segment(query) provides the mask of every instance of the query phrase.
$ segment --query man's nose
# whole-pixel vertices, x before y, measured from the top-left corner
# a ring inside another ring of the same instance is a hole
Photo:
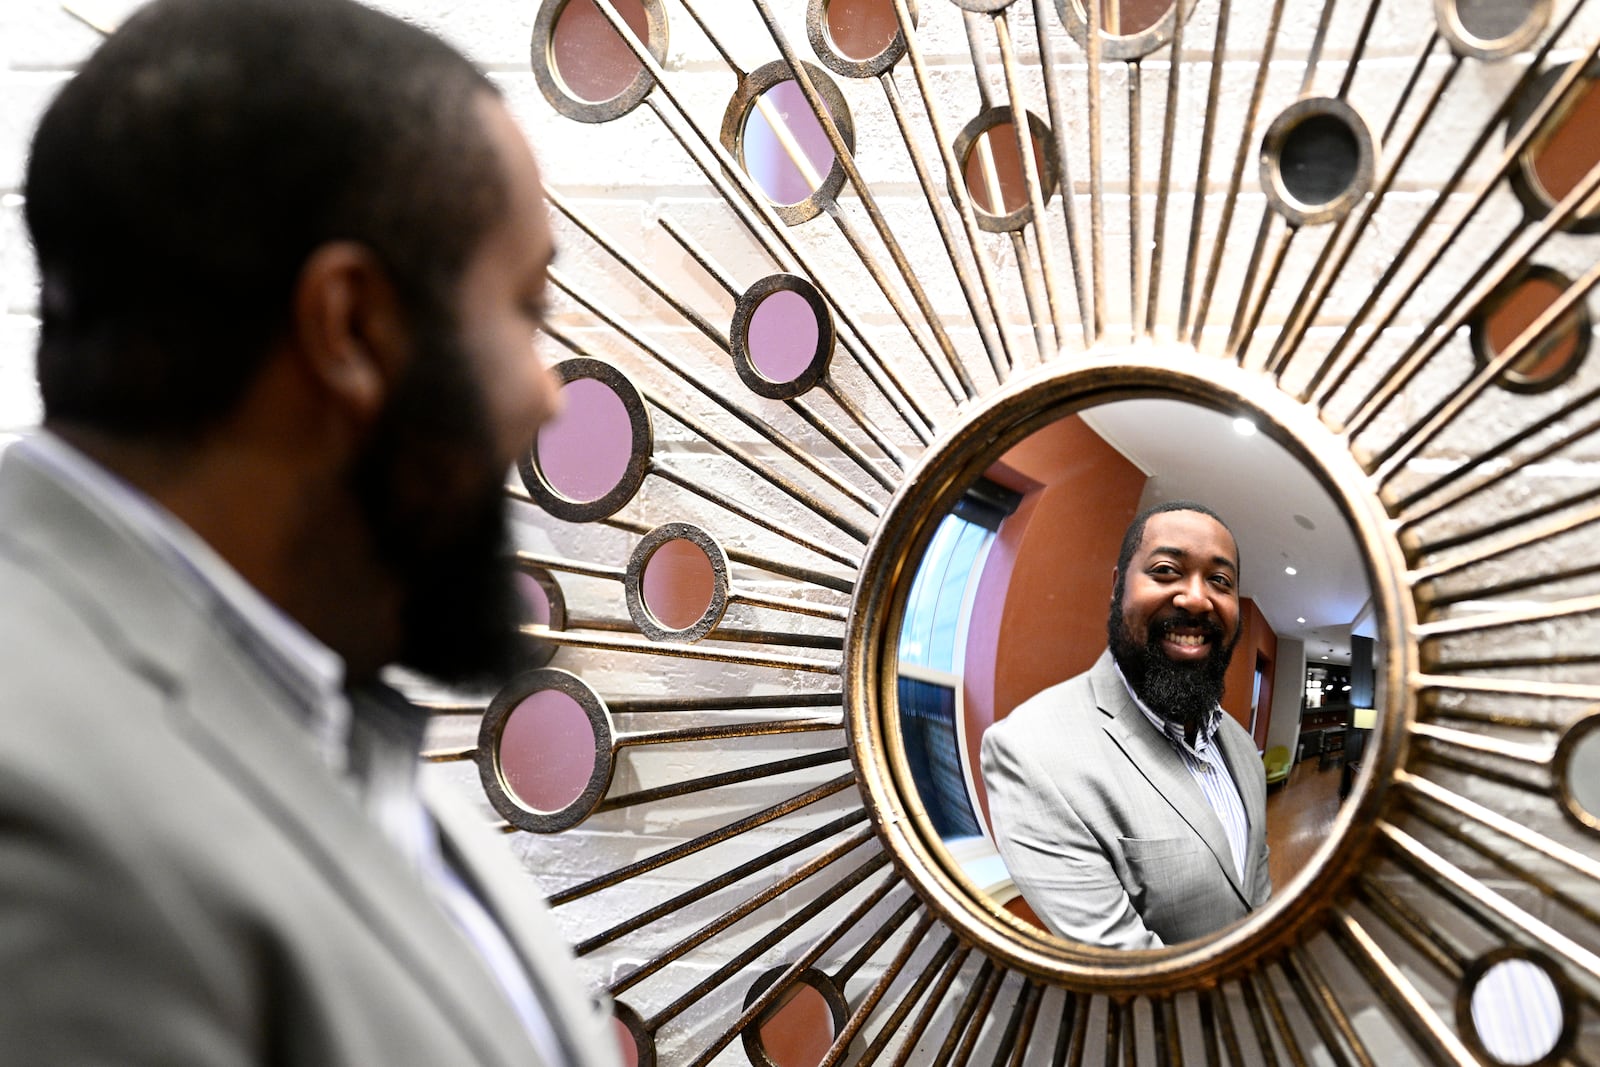
[[[539,426],[554,419],[562,410],[564,403],[561,386],[549,362],[542,353],[536,350],[533,355],[535,365],[530,386],[530,404],[533,414],[530,420],[536,433]]]
[[[1196,576],[1185,581],[1174,598],[1175,605],[1191,614],[1198,615],[1212,612],[1213,604],[1209,591],[1202,576]]]

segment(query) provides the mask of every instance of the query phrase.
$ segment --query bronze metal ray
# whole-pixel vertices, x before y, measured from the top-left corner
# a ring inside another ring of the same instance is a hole
[[[1212,150],[1214,145],[1228,31],[1231,0],[1220,0],[1210,62],[1210,71],[1191,215],[1177,323],[1177,336],[1180,341],[1189,342],[1194,338],[1193,301],[1197,280],[1196,269],[1199,264],[1205,212],[1206,192],[1209,186]],[[1220,232],[1215,241],[1222,241],[1226,235]]]
[[[1477,1062],[1456,1034],[1438,1015],[1402,969],[1379,945],[1368,930],[1351,914],[1341,909],[1336,914],[1331,931],[1349,959],[1368,979],[1420,1046],[1430,1051],[1437,1062],[1462,1067],[1476,1067]]]
[[[704,881],[664,901],[579,942],[574,947],[575,955],[586,955],[621,937],[675,914],[692,904],[774,866],[786,859],[834,836],[864,819],[866,813],[860,809],[847,813],[738,865],[718,876]]]
[[[1497,163],[1444,238],[1434,246],[1420,268],[1367,333],[1367,339],[1344,362],[1342,370],[1330,381],[1323,383],[1324,376],[1337,364],[1380,299],[1388,293],[1397,275],[1433,225],[1481,153],[1508,116],[1518,95],[1528,90],[1555,44],[1588,1],[1576,0],[1560,27],[1549,35],[1514,88],[1496,108],[1437,195],[1415,225],[1408,240],[1401,247],[1344,328],[1341,338],[1323,359],[1303,394],[1321,407],[1340,388],[1428,277],[1431,266],[1444,260],[1447,253],[1513,167],[1546,119],[1570,99],[1581,83],[1582,70],[1600,54],[1600,36],[1595,39],[1584,56],[1574,62],[1534,109],[1525,125],[1506,142]]]
[[[820,936],[805,953],[791,964],[772,986],[750,1004],[736,1021],[695,1058],[687,1067],[705,1067],[720,1051],[775,1002],[780,992],[787,989],[797,975],[813,964],[841,937],[863,919],[886,895],[901,883],[892,870],[866,897],[830,930]],[[657,1020],[679,1013],[709,990],[741,970],[761,954],[777,944],[881,866],[880,858],[870,861],[824,893],[684,996],[657,1014]]]
[[[615,979],[607,989],[613,996],[620,995],[695,949],[701,947],[728,928],[746,918],[804,882],[813,875],[830,867],[873,839],[869,832],[857,831],[840,843],[757,892],[745,898],[722,914],[679,940],[665,950]],[[798,914],[821,912],[818,902],[832,902],[883,866],[887,858],[880,853],[874,853],[831,888],[832,893],[821,895]],[[653,1031],[678,1012],[662,1011],[648,1021]],[[771,939],[772,945],[780,942],[785,934],[798,927],[801,923],[793,923],[783,933]],[[684,1006],[693,1001],[685,998]]]
[[[1092,302],[1092,283],[1084,269],[1076,199],[1076,187],[1073,180],[1065,133],[1069,128],[1063,89],[1046,20],[1044,0],[1032,0],[1036,43],[1039,51],[1043,85],[1051,129],[1056,132],[1055,145],[1068,258],[1074,284],[1083,343],[1087,349],[1101,331],[1100,311]]]
[[[609,795],[593,809],[600,812],[661,801],[741,783],[779,776],[847,760],[850,754],[846,748],[836,748],[801,756],[794,756],[761,764],[750,764],[732,770],[674,782],[670,784],[629,793]]]
[[[1267,366],[1269,372],[1279,375],[1293,359],[1300,343],[1344,271],[1369,222],[1376,216],[1402,167],[1409,158],[1449,85],[1463,67],[1462,58],[1455,56],[1412,126],[1403,144],[1388,159],[1384,172],[1369,199],[1334,224],[1307,279],[1312,296],[1301,302],[1272,349]],[[1385,149],[1390,144],[1395,126],[1404,112],[1427,66],[1427,62],[1439,37],[1435,33],[1418,55],[1408,79],[1391,109],[1380,143]],[[1368,15],[1375,13],[1378,4],[1374,1]],[[1314,388],[1318,378],[1314,376],[1308,388]],[[1348,88],[1341,86],[1340,100]],[[1340,248],[1337,258],[1333,255],[1336,245]],[[1370,21],[1364,29],[1370,32]]]
[[[672,863],[788,816],[812,804],[845,791],[854,784],[855,775],[850,772],[740,819],[654,854],[553,894],[548,900],[550,907],[556,907],[620,884],[640,875],[652,872]]]
[[[935,924],[934,916],[924,913],[891,960],[885,966],[879,978],[861,999],[818,1067],[835,1067],[846,1055],[850,1045],[861,1033],[887,995],[914,953],[918,950]],[[892,1029],[892,1021],[885,1023],[879,1034]],[[899,1003],[909,1008],[907,995],[903,995]],[[864,1057],[856,1061],[859,1066],[871,1062]]]
[[[1318,968],[1312,955],[1301,945],[1290,950],[1280,962],[1285,975],[1307,1011],[1314,1019],[1321,1018],[1337,1032],[1337,1039],[1323,1027],[1318,1028],[1328,1047],[1342,1047],[1358,1067],[1378,1067],[1329,983]]]
[[[868,1067],[876,1061],[916,1003],[926,993],[927,999],[908,1033],[894,1062],[895,1067],[903,1067],[914,1048],[918,1037],[926,1032],[931,1019],[944,1002],[944,998],[972,952],[972,948],[962,944],[953,934],[948,936],[934,956],[924,968],[911,988],[902,998],[883,1028],[863,1053],[858,1067]]]
[[[1196,348],[1202,347],[1203,335],[1229,235],[1247,161],[1255,139],[1255,130],[1265,92],[1268,73],[1277,46],[1286,0],[1274,0],[1245,119],[1221,216],[1191,329],[1185,339],[1193,342]]]
[[[904,251],[878,206],[875,195],[855,164],[852,151],[841,138],[837,124],[823,103],[810,74],[797,56],[765,0],[750,0],[766,25],[772,40],[789,66],[796,82],[829,140],[836,157],[867,214],[944,357],[944,363],[933,360],[929,352],[929,361],[943,381],[946,367],[953,372],[967,399],[974,396],[977,391],[938,314]],[[885,279],[878,284],[899,312],[900,300]],[[909,316],[901,314],[909,333],[921,336],[912,326]],[[841,211],[829,210],[836,222],[843,217]],[[852,241],[859,253],[865,246]],[[686,8],[693,5],[684,0]],[[952,391],[953,398],[961,395]]]
[[[1153,238],[1144,318],[1146,335],[1153,335],[1160,319],[1160,297],[1174,152],[1176,141],[1176,125],[1180,96],[1184,34],[1187,21],[1185,4],[1175,1],[1173,35],[1166,84],[1162,147],[1152,233]],[[1196,195],[1196,202],[1203,200],[1203,196]]]

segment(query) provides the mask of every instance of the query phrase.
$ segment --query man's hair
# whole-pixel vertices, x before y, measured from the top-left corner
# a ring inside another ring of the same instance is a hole
[[[1166,501],[1165,504],[1153,504],[1135,515],[1122,539],[1122,552],[1117,552],[1117,574],[1123,574],[1144,540],[1144,529],[1149,524],[1151,515],[1161,515],[1167,512],[1197,512],[1212,520],[1234,539],[1234,552],[1238,553],[1238,537],[1234,536],[1234,528],[1221,521],[1222,517],[1205,505],[1192,501]],[[1238,566],[1238,560],[1234,560],[1234,565]]]
[[[1171,512],[1195,512],[1211,518],[1224,528],[1235,542],[1236,556],[1238,552],[1237,537],[1225,521],[1212,509],[1197,502],[1186,500],[1175,500],[1151,506],[1137,514],[1126,530],[1121,546],[1116,566],[1116,575],[1112,599],[1113,617],[1121,603],[1125,588],[1127,568],[1143,540],[1148,521],[1154,515]],[[1239,560],[1235,559],[1235,565],[1239,566]]]
[[[422,30],[348,0],[157,0],[132,16],[87,62],[48,108],[35,135],[26,175],[25,208],[41,275],[38,375],[47,419],[78,423],[123,437],[190,438],[233,411],[290,325],[293,288],[310,253],[330,240],[360,241],[380,259],[405,305],[425,314],[449,308],[460,273],[507,199],[499,158],[475,108],[493,85],[457,51]]]

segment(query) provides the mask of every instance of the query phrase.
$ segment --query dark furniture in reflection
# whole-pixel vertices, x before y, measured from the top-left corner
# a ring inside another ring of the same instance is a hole
[[[1331,766],[1337,765],[1343,759],[1346,734],[1347,727],[1341,725],[1328,728],[1322,731],[1323,742],[1318,767],[1319,771],[1326,770]]]
[[[1352,789],[1355,776],[1359,772],[1365,749],[1371,730],[1351,728],[1345,740],[1339,795],[1340,800],[1347,798]]]
[[[1299,744],[1296,759],[1297,763],[1313,756],[1319,756],[1322,750],[1322,733],[1321,729],[1307,730],[1303,727],[1303,731],[1299,739]]]

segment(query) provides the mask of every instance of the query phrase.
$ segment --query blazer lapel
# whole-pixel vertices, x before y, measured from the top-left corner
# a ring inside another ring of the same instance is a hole
[[[572,1065],[583,1065],[612,1062],[597,1053],[615,1041],[606,1029],[610,1001],[597,989],[591,991],[572,979],[579,969],[568,944],[545,909],[539,886],[486,831],[486,817],[448,784],[425,768],[419,782],[425,800],[438,825],[444,847],[518,952],[558,1040]]]
[[[374,935],[387,944],[398,965],[413,977],[486,1063],[527,1064],[530,1054],[518,1019],[481,960],[423,886],[418,875],[380,834],[344,787],[315,762],[309,743],[271,693],[235,664],[224,661],[197,678],[173,709],[195,748],[215,763],[327,876]]]
[[[1090,679],[1098,706],[1107,719],[1105,728],[1137,772],[1141,774],[1206,845],[1234,890],[1248,904],[1224,829],[1182,759],[1167,740],[1148,721],[1132,699],[1108,651],[1092,668]]]
[[[1217,735],[1227,765],[1241,796],[1248,825],[1248,854],[1245,875],[1245,889],[1247,896],[1255,881],[1255,865],[1264,854],[1266,797],[1264,780],[1258,770],[1261,758],[1252,739],[1242,731],[1219,730]]]

